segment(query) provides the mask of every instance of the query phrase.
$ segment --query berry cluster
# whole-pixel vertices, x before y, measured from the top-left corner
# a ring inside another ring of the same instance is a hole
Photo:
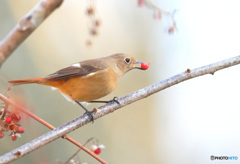
[[[144,7],[144,6],[152,10],[153,12],[153,18],[157,20],[158,20],[162,19],[162,15],[164,15],[168,16],[169,19],[170,17],[170,23],[168,27],[168,34],[172,34],[176,31],[177,27],[176,29],[176,23],[173,17],[174,17],[174,15],[176,11],[175,9],[172,13],[171,13],[161,9],[155,5],[149,0],[138,0],[138,7]]]
[[[19,121],[21,120],[21,116],[15,113],[12,113],[8,111],[0,110],[0,138],[3,138],[4,136],[4,132],[10,131],[10,136],[14,142],[17,138],[17,136],[21,136],[20,134],[24,132],[25,131],[23,127],[21,125],[20,127]]]
[[[95,36],[99,35],[98,34],[98,29],[101,24],[101,21],[100,20],[96,18],[96,10],[94,6],[94,4],[89,4],[89,5],[86,10],[86,15],[89,17],[90,21],[90,25],[88,26],[89,28],[89,33],[90,37]],[[90,40],[89,38],[86,42],[87,46],[91,46],[92,44],[91,38]]]

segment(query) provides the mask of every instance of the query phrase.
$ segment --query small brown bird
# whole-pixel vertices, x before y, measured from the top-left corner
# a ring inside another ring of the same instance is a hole
[[[38,84],[51,86],[59,89],[62,94],[67,98],[74,101],[82,107],[89,115],[93,122],[93,117],[91,114],[80,102],[87,102],[91,103],[96,102],[102,102],[106,103],[111,101],[93,101],[105,96],[112,92],[116,87],[118,83],[120,77],[129,71],[136,68],[139,69],[144,70],[148,69],[149,64],[138,62],[136,59],[125,54],[118,53],[113,55],[101,58],[83,61],[78,63],[73,64],[45,77],[39,78],[25,79],[15,80],[9,81],[10,84],[15,85],[34,83]],[[136,64],[142,64],[139,68]],[[114,98],[112,101],[116,101]]]

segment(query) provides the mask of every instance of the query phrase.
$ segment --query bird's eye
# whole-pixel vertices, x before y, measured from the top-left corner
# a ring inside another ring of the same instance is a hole
[[[128,64],[129,64],[131,60],[129,59],[131,58],[125,58],[125,62]]]

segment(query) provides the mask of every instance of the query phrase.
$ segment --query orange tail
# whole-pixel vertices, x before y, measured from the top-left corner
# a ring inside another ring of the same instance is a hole
[[[38,83],[45,78],[35,78],[31,79],[26,79],[12,80],[7,82],[13,85],[30,84],[28,83]]]

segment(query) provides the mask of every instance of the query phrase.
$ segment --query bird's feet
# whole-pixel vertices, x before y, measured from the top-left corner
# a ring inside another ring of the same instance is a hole
[[[108,103],[115,102],[121,106],[121,105],[118,100],[118,97],[114,97],[112,100],[106,101],[89,101],[89,103]]]
[[[80,102],[76,100],[75,102],[85,110],[85,113],[83,114],[87,114],[90,118],[92,122],[93,124],[94,122],[94,118],[92,114],[94,111],[90,111],[85,108]]]
[[[121,106],[121,105],[118,100],[118,97],[114,97],[113,99],[106,102],[106,103],[115,102],[119,105]]]
[[[85,116],[85,114],[89,116],[92,123],[94,123],[94,118],[92,114],[93,113],[96,111],[89,111],[87,110],[84,114]]]

